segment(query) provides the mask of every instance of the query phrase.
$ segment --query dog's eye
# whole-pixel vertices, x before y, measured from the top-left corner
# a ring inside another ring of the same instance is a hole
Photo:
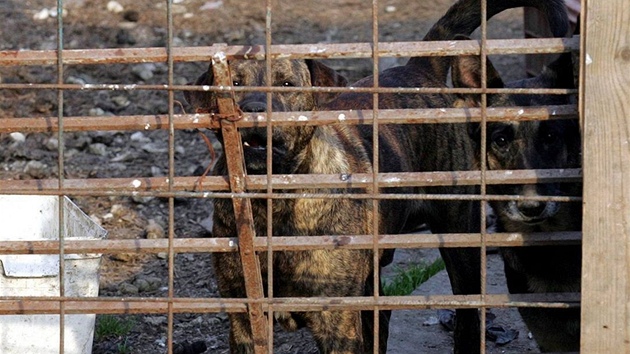
[[[500,147],[504,147],[508,145],[508,140],[506,136],[504,135],[499,135],[494,138],[493,141],[496,145]]]
[[[240,86],[242,85],[241,81],[237,80],[234,80],[232,84],[234,86]]]
[[[511,143],[512,139],[510,135],[503,132],[498,132],[494,134],[492,134],[491,140],[493,144],[497,147],[501,149],[505,149]]]
[[[282,86],[287,87],[291,87],[296,86],[293,83],[288,81],[284,81],[282,84]]]

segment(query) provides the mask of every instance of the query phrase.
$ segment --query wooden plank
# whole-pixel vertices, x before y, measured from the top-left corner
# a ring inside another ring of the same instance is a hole
[[[583,104],[584,160],[584,184],[583,263],[581,350],[585,353],[630,353],[630,155],[629,151],[630,131],[630,3],[626,0],[607,0],[603,1],[586,1],[585,25],[584,48],[582,52],[583,88],[581,95]]]

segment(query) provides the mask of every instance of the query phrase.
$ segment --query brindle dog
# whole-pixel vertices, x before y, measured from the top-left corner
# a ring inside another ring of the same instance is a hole
[[[372,149],[373,136],[371,126],[353,126],[334,125],[273,128],[273,174],[338,174],[369,173],[373,172]],[[373,251],[337,249],[293,252],[274,252],[274,296],[373,296]],[[379,129],[379,172],[444,171],[467,170],[474,168],[473,151],[466,124],[383,125]],[[273,200],[273,235],[342,235],[373,234],[372,201],[357,199],[297,199]],[[478,202],[412,201],[389,199],[379,201],[378,234],[405,233],[426,222],[437,233],[479,232]],[[373,314],[369,311],[324,311],[283,314],[282,322],[290,328],[304,325],[310,328],[321,353],[371,353],[373,345]],[[378,78],[381,87],[445,87],[450,57],[417,57],[410,60],[407,65],[386,70]],[[423,40],[450,40],[460,33],[468,35],[480,25],[480,0],[460,0],[428,32]],[[442,249],[454,290],[458,294],[479,293],[479,252],[477,248]],[[372,109],[372,94],[348,92],[328,101],[311,98],[291,100],[274,93],[274,100],[293,104],[274,103],[273,110],[345,110]],[[221,295],[225,297],[246,297],[238,253],[215,254],[214,263]],[[394,108],[451,107],[455,98],[450,95],[426,94],[380,94],[378,104],[381,109]],[[489,17],[508,8],[533,5],[545,12],[556,28],[568,25],[562,0],[489,0],[487,13]],[[248,174],[266,174],[266,128],[241,129]],[[456,353],[478,353],[480,340],[477,310],[459,311],[456,329]],[[317,75],[294,72],[294,68],[308,69],[307,63],[276,61],[273,66],[274,85],[310,86],[319,85]],[[253,345],[247,315],[231,314],[230,344],[232,353],[253,353]],[[230,63],[235,85],[264,86],[264,65],[249,61]],[[213,232],[215,237],[233,237],[236,233],[232,205],[227,199],[216,199]],[[476,188],[462,187],[437,188],[382,188],[381,193],[474,193]],[[266,201],[254,200],[252,204],[257,235],[266,235]],[[188,99],[194,107],[213,112],[214,99],[211,93],[189,92]],[[235,98],[242,109],[253,106],[258,112],[267,108],[262,98],[252,106],[251,95],[238,93]],[[380,353],[386,353],[388,312],[380,311]],[[213,83],[210,70],[197,81],[197,85]],[[225,158],[217,162],[216,174],[226,175]],[[351,86],[373,86],[373,77],[368,77]],[[261,253],[261,270],[267,272],[266,254]],[[330,192],[354,194],[358,190],[338,189]],[[383,252],[381,264],[391,257],[391,252]],[[322,190],[298,190],[294,193],[327,192]],[[328,85],[337,83],[336,79],[324,79]],[[305,78],[299,82],[288,80],[295,77]],[[323,68],[322,73],[334,74]],[[297,96],[310,94],[301,91]]]
[[[581,139],[578,120],[549,120],[547,121],[495,122],[488,124],[486,145],[488,170],[498,170],[580,168]],[[503,258],[508,288],[511,293],[580,292],[581,246],[565,246],[520,247],[500,249]],[[534,232],[581,231],[581,203],[526,201],[495,201],[489,202],[497,215],[497,232]],[[520,313],[543,352],[579,352],[580,308],[566,309],[519,308]],[[570,53],[564,53],[556,60],[544,68],[541,74],[536,77],[504,84],[488,60],[488,86],[494,88],[508,87],[545,88],[574,88],[573,64]],[[488,185],[488,194],[535,196],[580,196],[582,189],[581,183],[547,183],[532,185]],[[532,106],[570,104],[575,97],[554,95],[530,95],[502,94],[489,96],[488,104],[498,106]],[[460,57],[453,63],[453,79],[455,87],[480,87],[480,63],[478,57]],[[476,145],[480,145],[479,130],[475,130],[472,137]],[[467,105],[474,104],[475,97],[469,96]]]

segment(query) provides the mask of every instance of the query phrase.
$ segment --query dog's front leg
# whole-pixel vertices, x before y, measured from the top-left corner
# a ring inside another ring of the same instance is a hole
[[[441,248],[440,252],[445,264],[453,290],[453,294],[457,295],[472,294],[478,294],[480,291],[480,253],[478,248]],[[454,331],[454,354],[472,354],[480,352],[480,321],[477,309],[456,309],[456,319]]]
[[[250,323],[246,313],[232,313],[228,315],[230,323],[229,341],[231,354],[254,354],[254,346]]]
[[[240,266],[240,259],[236,253],[215,253],[213,256],[214,266],[217,278],[218,286],[222,297],[229,298],[245,298],[246,296],[242,270]],[[253,354],[254,350],[253,335],[252,335],[250,322],[247,313],[232,313],[228,314],[230,325],[229,339],[230,345],[230,353],[235,354]]]
[[[439,248],[446,267],[454,295],[479,294],[481,289],[480,262],[480,248],[472,247],[468,248]],[[435,233],[475,233],[480,231],[479,202],[459,201],[457,202],[433,202],[434,206],[438,212],[432,221],[431,230]],[[457,309],[454,333],[454,354],[474,354],[480,352],[481,341],[479,311],[475,309]]]

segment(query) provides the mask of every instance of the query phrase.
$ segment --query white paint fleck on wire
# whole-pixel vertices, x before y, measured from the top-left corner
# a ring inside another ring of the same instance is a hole
[[[593,63],[592,57],[587,53],[586,54],[585,61],[586,65],[589,65]]]

